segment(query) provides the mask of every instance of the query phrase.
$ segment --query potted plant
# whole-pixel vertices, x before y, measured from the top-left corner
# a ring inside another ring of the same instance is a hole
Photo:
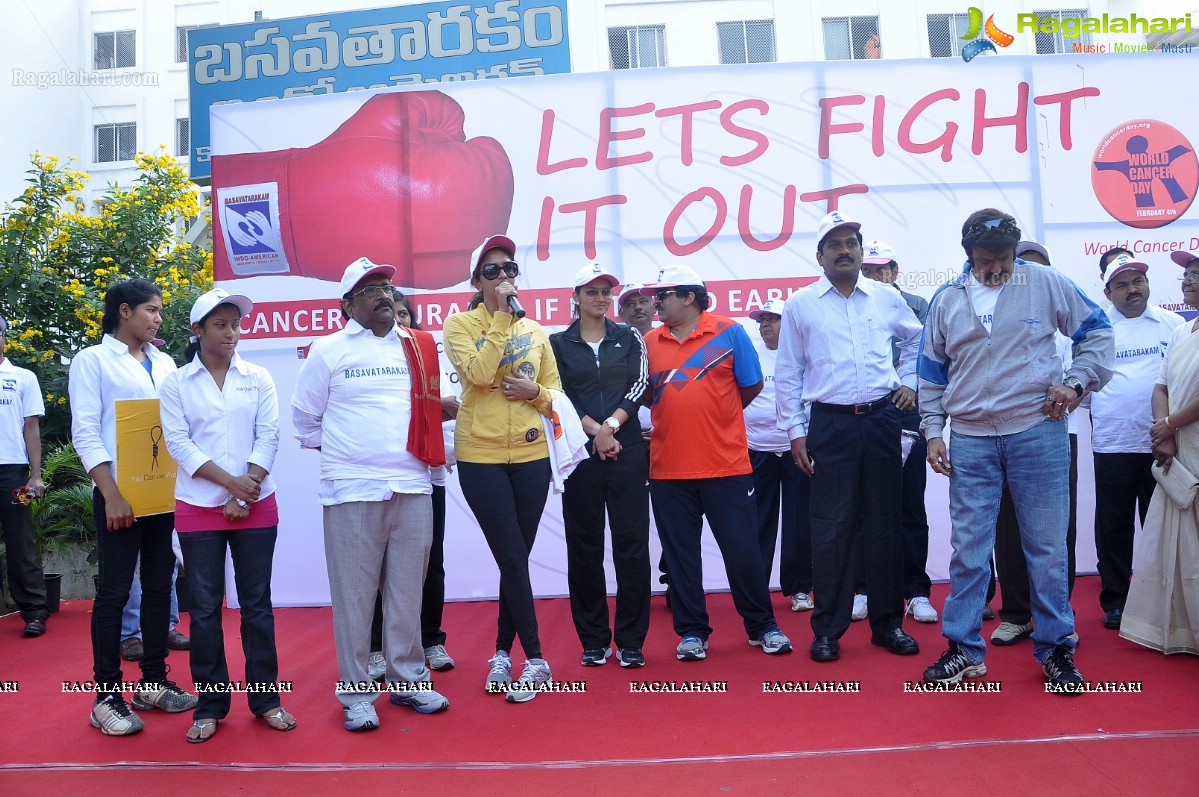
[[[82,547],[88,551],[87,562],[95,564],[95,538],[92,503],[92,485],[71,443],[63,443],[53,448],[43,458],[43,480],[47,487],[42,496],[32,501],[35,548],[44,569],[48,554],[66,555],[72,547]],[[62,573],[45,573],[47,593],[47,604],[51,611],[58,611]]]

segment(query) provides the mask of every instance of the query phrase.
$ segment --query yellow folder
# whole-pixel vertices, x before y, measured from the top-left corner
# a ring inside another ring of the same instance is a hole
[[[126,399],[116,401],[116,482],[121,493],[131,506],[136,517],[173,512],[175,508],[175,488],[177,465],[168,452],[164,441],[160,418],[159,399]]]

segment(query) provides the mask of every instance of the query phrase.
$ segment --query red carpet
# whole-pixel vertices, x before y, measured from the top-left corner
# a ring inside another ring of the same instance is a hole
[[[62,693],[62,681],[90,678],[89,602],[67,602],[41,639],[22,640],[18,616],[0,619],[0,681],[18,681],[18,691],[0,694],[0,795],[112,793],[113,788],[166,792],[342,793],[366,787],[454,794],[501,786],[536,794],[562,792],[746,793],[760,789],[830,789],[837,794],[1004,792],[1193,794],[1199,771],[1199,662],[1192,656],[1165,657],[1122,640],[1099,623],[1098,578],[1079,578],[1074,597],[1081,641],[1077,662],[1089,681],[1141,681],[1143,693],[1090,694],[1072,699],[1046,694],[1030,641],[989,651],[987,680],[1002,684],[1001,693],[904,693],[944,648],[938,625],[904,624],[923,646],[919,657],[895,657],[870,644],[868,624],[855,623],[842,641],[842,661],[818,666],[807,657],[808,615],[793,615],[776,593],[776,613],[798,652],[771,658],[748,646],[727,594],[709,596],[714,632],[706,662],[677,663],[669,614],[656,597],[645,669],[623,671],[613,659],[604,668],[582,668],[566,600],[538,601],[544,648],[557,680],[586,681],[583,694],[545,694],[518,706],[481,690],[494,640],[494,603],[455,603],[446,608],[448,647],[459,667],[434,679],[453,704],[445,714],[424,717],[380,701],[381,729],[364,735],[345,732],[336,699],[330,610],[280,609],[276,615],[282,676],[296,686],[282,703],[300,719],[296,731],[276,733],[251,717],[240,694],[214,740],[189,746],[183,738],[191,716],[143,712],[147,730],[128,738],[106,738],[87,724],[90,696]],[[765,694],[764,680],[861,681],[860,694]],[[728,681],[728,693],[630,694],[630,681]],[[226,635],[235,680],[241,667],[236,612],[226,612]],[[189,685],[186,652],[170,656],[176,682]],[[937,585],[932,603],[941,606],[947,587]],[[126,679],[136,678],[137,669],[126,664]]]

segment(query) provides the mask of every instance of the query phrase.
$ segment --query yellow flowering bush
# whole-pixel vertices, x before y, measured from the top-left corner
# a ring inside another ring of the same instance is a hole
[[[45,394],[47,413],[42,429],[50,437],[63,439],[69,431],[69,408],[66,398],[66,376],[70,358],[83,347],[100,342],[104,295],[109,285],[135,276],[155,282],[163,290],[164,316],[159,336],[167,342],[162,349],[179,361],[190,333],[186,318],[195,297],[212,287],[212,256],[210,246],[193,245],[182,238],[188,226],[207,211],[201,195],[174,158],[164,153],[137,155],[138,176],[130,186],[110,186],[91,214],[79,198],[88,176],[55,157],[33,153],[28,176],[29,186],[0,212],[0,309],[10,324],[5,354],[16,364],[36,372]]]

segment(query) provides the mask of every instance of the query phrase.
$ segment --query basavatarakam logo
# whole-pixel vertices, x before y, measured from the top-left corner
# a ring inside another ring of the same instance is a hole
[[[1016,34],[1038,34],[1059,35],[1066,39],[1079,39],[1085,34],[1115,34],[1192,33],[1191,13],[1178,17],[1143,17],[1134,13],[1126,17],[1106,14],[1096,17],[1065,17],[1032,13],[1017,13],[1016,18]],[[978,7],[969,7],[967,33],[959,38],[970,43],[961,48],[962,59],[968,62],[984,52],[997,52],[996,47],[1008,47],[1016,38],[997,26],[993,14],[984,20],[983,12]],[[1087,44],[1075,40],[1071,45],[1071,53],[1149,53],[1188,54],[1193,51],[1190,44],[1180,45],[1162,42],[1155,45],[1114,42],[1110,44]]]

